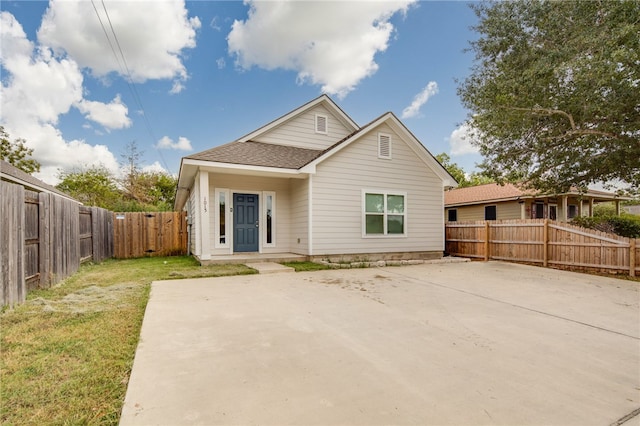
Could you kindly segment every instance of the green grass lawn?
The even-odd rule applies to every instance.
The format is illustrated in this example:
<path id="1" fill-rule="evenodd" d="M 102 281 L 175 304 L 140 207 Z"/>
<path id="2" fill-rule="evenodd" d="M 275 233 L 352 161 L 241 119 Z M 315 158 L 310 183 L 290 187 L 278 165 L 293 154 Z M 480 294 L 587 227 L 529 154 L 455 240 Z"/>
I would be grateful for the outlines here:
<path id="1" fill-rule="evenodd" d="M 118 424 L 152 280 L 249 274 L 257 272 L 243 265 L 218 265 L 202 267 L 191 257 L 167 257 L 124 260 L 109 260 L 97 265 L 91 264 L 83 265 L 77 273 L 51 289 L 34 291 L 29 294 L 26 302 L 12 310 L 6 310 L 0 314 L 0 422 L 4 425 L 37 424 Z"/>
<path id="2" fill-rule="evenodd" d="M 294 268 L 296 272 L 309 271 L 314 271 L 321 270 L 330 269 L 329 266 L 323 264 L 306 261 L 295 261 L 291 262 L 282 262 L 283 265 Z"/>

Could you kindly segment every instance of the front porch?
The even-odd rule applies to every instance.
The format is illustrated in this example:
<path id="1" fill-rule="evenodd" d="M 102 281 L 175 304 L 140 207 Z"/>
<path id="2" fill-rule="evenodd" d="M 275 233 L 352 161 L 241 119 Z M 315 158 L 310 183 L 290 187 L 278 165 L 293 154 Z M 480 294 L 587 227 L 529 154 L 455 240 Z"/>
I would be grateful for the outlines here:
<path id="1" fill-rule="evenodd" d="M 217 264 L 242 264 L 251 263 L 272 262 L 276 263 L 285 262 L 304 261 L 308 260 L 308 256 L 291 253 L 233 253 L 235 254 L 221 255 L 215 255 L 208 259 L 204 260 L 194 255 L 194 256 L 203 266 Z"/>

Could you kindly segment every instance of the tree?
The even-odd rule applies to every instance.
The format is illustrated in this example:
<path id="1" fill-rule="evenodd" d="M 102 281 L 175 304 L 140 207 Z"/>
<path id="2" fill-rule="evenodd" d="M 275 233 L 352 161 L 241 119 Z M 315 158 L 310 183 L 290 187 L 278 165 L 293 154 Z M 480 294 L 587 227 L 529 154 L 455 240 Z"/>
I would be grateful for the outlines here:
<path id="1" fill-rule="evenodd" d="M 11 141 L 9 135 L 5 130 L 3 126 L 0 126 L 0 160 L 4 160 L 25 172 L 31 174 L 40 171 L 40 163 L 31 157 L 33 153 L 33 149 L 27 148 L 25 140 L 21 138 Z"/>
<path id="2" fill-rule="evenodd" d="M 116 185 L 116 180 L 112 173 L 104 167 L 95 166 L 87 169 L 68 172 L 62 172 L 58 175 L 61 181 L 56 187 L 60 190 L 65 192 L 84 204 L 90 206 L 96 206 L 111 210 L 115 210 L 122 196 Z"/>
<path id="3" fill-rule="evenodd" d="M 640 183 L 640 2 L 632 0 L 592 1 L 550 1 L 527 0 L 510 2 L 494 2 L 471 5 L 479 18 L 477 29 L 479 38 L 471 43 L 471 50 L 475 52 L 475 62 L 470 75 L 457 89 L 463 103 L 470 111 L 469 122 L 475 132 L 474 141 L 485 159 L 481 166 L 491 178 L 501 181 L 517 176 L 524 179 L 528 186 L 559 193 L 566 191 L 570 186 L 585 187 L 591 183 L 618 180 L 638 188 Z"/>
<path id="4" fill-rule="evenodd" d="M 452 162 L 450 157 L 447 153 L 442 153 L 435 156 L 435 157 L 450 174 L 455 178 L 458 183 L 458 187 L 463 187 L 474 186 L 496 182 L 482 172 L 472 172 L 468 177 L 464 170 L 456 163 Z"/>

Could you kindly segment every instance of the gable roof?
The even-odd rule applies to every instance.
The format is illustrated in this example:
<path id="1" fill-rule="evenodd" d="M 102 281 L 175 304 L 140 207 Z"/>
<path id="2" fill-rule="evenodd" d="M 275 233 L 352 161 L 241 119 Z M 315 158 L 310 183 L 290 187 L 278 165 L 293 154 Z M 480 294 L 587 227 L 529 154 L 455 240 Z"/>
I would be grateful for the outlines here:
<path id="1" fill-rule="evenodd" d="M 414 152 L 437 176 L 441 178 L 445 187 L 457 187 L 457 182 L 455 179 L 427 149 L 392 112 L 387 112 L 354 132 L 327 149 L 319 156 L 304 167 L 303 171 L 313 172 L 315 166 L 330 157 L 359 139 L 365 135 L 371 130 L 383 124 L 387 124 L 395 131 L 407 141 L 409 146 Z"/>
<path id="2" fill-rule="evenodd" d="M 20 185 L 24 186 L 26 189 L 38 192 L 42 192 L 54 194 L 73 201 L 80 203 L 67 194 L 48 184 L 23 171 L 9 163 L 3 160 L 0 160 L 0 179 Z"/>
<path id="3" fill-rule="evenodd" d="M 576 188 L 564 194 L 542 194 L 535 190 L 522 188 L 512 183 L 506 183 L 502 185 L 495 183 L 490 183 L 482 185 L 460 188 L 445 191 L 445 206 L 456 206 L 508 201 L 561 195 L 583 195 L 604 201 L 609 200 L 624 200 L 629 198 L 619 196 L 613 193 L 589 189 L 584 193 L 581 194 Z"/>
<path id="4" fill-rule="evenodd" d="M 359 127 L 338 105 L 333 102 L 330 97 L 324 94 L 311 101 L 280 117 L 240 138 L 236 141 L 245 142 L 254 139 L 276 127 L 292 119 L 317 105 L 321 104 L 335 114 L 335 115 L 345 126 L 354 130 L 358 129 Z"/>
<path id="5" fill-rule="evenodd" d="M 183 158 L 198 160 L 232 164 L 237 164 L 268 167 L 292 169 L 298 169 L 316 158 L 323 153 L 323 150 L 316 150 L 282 145 L 278 145 L 252 141 L 242 142 L 236 141 L 185 157 Z"/>

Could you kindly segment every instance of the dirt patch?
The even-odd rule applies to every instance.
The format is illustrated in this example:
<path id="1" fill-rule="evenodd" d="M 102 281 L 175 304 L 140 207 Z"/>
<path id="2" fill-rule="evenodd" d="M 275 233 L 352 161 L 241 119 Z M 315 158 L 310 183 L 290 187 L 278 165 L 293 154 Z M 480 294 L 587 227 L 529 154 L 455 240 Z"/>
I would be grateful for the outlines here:
<path id="1" fill-rule="evenodd" d="M 134 290 L 140 287 L 137 283 L 124 283 L 106 287 L 90 286 L 69 294 L 58 300 L 50 300 L 38 297 L 27 302 L 27 304 L 38 308 L 42 311 L 47 312 L 86 313 L 100 312 L 119 309 L 129 305 L 127 296 Z"/>

